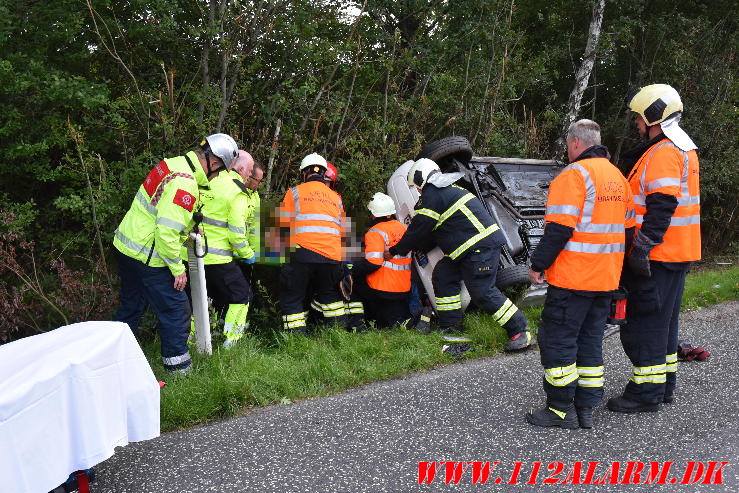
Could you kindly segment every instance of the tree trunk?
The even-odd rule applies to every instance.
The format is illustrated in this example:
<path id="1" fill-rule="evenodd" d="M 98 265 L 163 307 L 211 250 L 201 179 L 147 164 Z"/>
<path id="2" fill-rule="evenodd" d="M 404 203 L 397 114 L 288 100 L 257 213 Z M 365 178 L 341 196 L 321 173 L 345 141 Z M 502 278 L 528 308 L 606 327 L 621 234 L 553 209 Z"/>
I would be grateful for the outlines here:
<path id="1" fill-rule="evenodd" d="M 555 145 L 554 159 L 560 158 L 566 152 L 566 133 L 569 127 L 575 120 L 579 112 L 583 94 L 588 85 L 596 57 L 596 53 L 601 31 L 602 22 L 604 14 L 605 0 L 596 0 L 592 13 L 592 17 L 590 22 L 587 42 L 582 62 L 576 74 L 575 85 L 569 97 L 567 107 L 567 113 L 563 123 L 561 135 Z"/>
<path id="2" fill-rule="evenodd" d="M 216 10 L 219 0 L 211 0 L 209 3 L 209 8 L 208 23 L 204 31 L 205 41 L 201 57 L 202 81 L 202 86 L 201 99 L 198 105 L 198 124 L 202 125 L 204 119 L 205 103 L 207 97 L 210 82 L 209 65 L 209 57 L 211 49 Z"/>

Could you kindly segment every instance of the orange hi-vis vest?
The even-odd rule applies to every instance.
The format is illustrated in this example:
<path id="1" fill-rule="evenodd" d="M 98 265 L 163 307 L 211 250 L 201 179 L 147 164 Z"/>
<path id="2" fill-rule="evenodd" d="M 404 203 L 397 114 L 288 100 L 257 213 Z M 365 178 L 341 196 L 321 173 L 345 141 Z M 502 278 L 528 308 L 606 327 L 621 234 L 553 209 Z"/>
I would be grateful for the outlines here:
<path id="1" fill-rule="evenodd" d="M 384 252 L 386 247 L 391 247 L 397 244 L 406 231 L 407 227 L 395 219 L 376 223 L 365 235 L 365 257 L 369 262 L 382 267 L 365 277 L 370 288 L 380 291 L 398 293 L 409 292 L 411 287 L 411 255 L 397 255 L 388 260 L 384 260 Z"/>
<path id="2" fill-rule="evenodd" d="M 662 242 L 651 250 L 650 260 L 669 262 L 678 262 L 695 261 L 701 259 L 700 208 L 699 163 L 696 151 L 683 151 L 673 144 L 669 139 L 665 138 L 648 149 L 642 156 L 631 171 L 628 179 L 634 198 L 636 213 L 637 230 L 641 228 L 643 217 L 646 213 L 646 198 L 649 194 L 658 193 L 675 196 L 678 203 Z"/>
<path id="3" fill-rule="evenodd" d="M 313 251 L 333 260 L 342 261 L 342 248 L 343 224 L 345 217 L 341 197 L 322 182 L 316 181 L 308 181 L 288 190 L 280 206 L 279 217 L 281 227 L 290 227 L 290 246 L 294 248 L 298 246 Z"/>
<path id="4" fill-rule="evenodd" d="M 591 158 L 575 162 L 567 166 L 551 183 L 547 203 L 545 220 L 574 228 L 572 236 L 546 273 L 547 282 L 557 287 L 587 291 L 608 291 L 617 289 L 619 282 L 625 251 L 625 229 L 635 226 L 635 214 L 632 197 L 628 183 L 619 170 L 605 158 Z"/>

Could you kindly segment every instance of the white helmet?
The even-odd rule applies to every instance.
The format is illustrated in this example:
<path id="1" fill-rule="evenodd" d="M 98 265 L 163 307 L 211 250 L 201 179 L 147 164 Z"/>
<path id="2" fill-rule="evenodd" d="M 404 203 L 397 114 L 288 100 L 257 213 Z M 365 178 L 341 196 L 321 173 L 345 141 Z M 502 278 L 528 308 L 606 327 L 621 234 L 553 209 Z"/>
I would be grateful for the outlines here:
<path id="1" fill-rule="evenodd" d="M 426 158 L 422 158 L 417 160 L 413 166 L 409 170 L 407 179 L 409 187 L 415 186 L 420 189 L 423 188 L 432 174 L 440 172 L 440 168 L 433 160 Z"/>
<path id="2" fill-rule="evenodd" d="M 389 196 L 380 192 L 376 192 L 367 206 L 374 217 L 383 217 L 395 214 L 396 212 L 396 208 L 393 199 Z"/>
<path id="3" fill-rule="evenodd" d="M 314 166 L 314 165 L 322 167 L 325 171 L 328 167 L 326 159 L 320 155 L 316 153 L 312 153 L 304 157 L 300 165 L 300 171 L 301 171 L 310 166 Z"/>
<path id="4" fill-rule="evenodd" d="M 210 152 L 222 161 L 226 169 L 231 169 L 238 155 L 238 146 L 232 137 L 226 134 L 220 133 L 207 136 L 201 143 L 201 147 L 205 147 L 206 145 L 210 148 Z"/>

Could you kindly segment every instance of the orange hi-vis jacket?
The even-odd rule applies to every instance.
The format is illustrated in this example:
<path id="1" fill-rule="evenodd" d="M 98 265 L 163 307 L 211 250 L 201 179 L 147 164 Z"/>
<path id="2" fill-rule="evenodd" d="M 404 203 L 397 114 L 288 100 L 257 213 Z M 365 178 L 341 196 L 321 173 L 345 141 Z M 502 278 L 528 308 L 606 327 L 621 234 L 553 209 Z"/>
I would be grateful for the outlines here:
<path id="1" fill-rule="evenodd" d="M 567 166 L 551 183 L 547 203 L 545 221 L 557 223 L 574 229 L 572 236 L 546 273 L 547 282 L 560 288 L 588 291 L 610 291 L 618 288 L 625 251 L 625 229 L 635 226 L 635 214 L 632 197 L 627 181 L 616 167 L 606 158 L 591 158 L 575 162 Z"/>
<path id="2" fill-rule="evenodd" d="M 365 235 L 365 258 L 369 262 L 382 267 L 366 276 L 367 284 L 373 289 L 380 291 L 398 293 L 411 291 L 411 255 L 395 255 L 389 261 L 383 258 L 385 248 L 393 246 L 402 238 L 407 227 L 395 219 L 376 223 Z"/>
<path id="3" fill-rule="evenodd" d="M 342 237 L 344 233 L 343 225 L 345 216 L 341 198 L 339 194 L 332 190 L 324 183 L 320 181 L 308 181 L 288 190 L 280 206 L 279 217 L 280 227 L 290 227 L 290 245 L 293 249 L 298 246 L 315 252 L 328 258 L 338 261 L 342 261 Z"/>
<path id="4" fill-rule="evenodd" d="M 634 166 L 628 178 L 633 195 L 636 209 L 636 228 L 640 230 L 646 211 L 646 197 L 653 193 L 659 193 L 676 196 L 678 203 L 662 242 L 651 250 L 650 260 L 669 262 L 678 262 L 695 261 L 701 259 L 700 210 L 699 163 L 696 151 L 683 151 L 673 144 L 669 139 L 665 138 L 648 149 Z"/>

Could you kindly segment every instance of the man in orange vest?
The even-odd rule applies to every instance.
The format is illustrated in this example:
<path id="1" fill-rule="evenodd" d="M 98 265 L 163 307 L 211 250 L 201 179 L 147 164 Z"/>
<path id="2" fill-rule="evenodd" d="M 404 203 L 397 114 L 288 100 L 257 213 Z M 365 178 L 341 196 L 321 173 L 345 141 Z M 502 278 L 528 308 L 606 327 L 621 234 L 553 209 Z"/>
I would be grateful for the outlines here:
<path id="1" fill-rule="evenodd" d="M 352 302 L 350 304 L 352 318 L 361 309 L 366 320 L 375 321 L 378 327 L 388 327 L 408 321 L 411 317 L 409 306 L 409 297 L 411 285 L 411 254 L 396 255 L 389 259 L 384 259 L 385 250 L 396 245 L 408 228 L 392 216 L 397 212 L 392 197 L 377 191 L 367 206 L 372 216 L 371 226 L 364 237 L 365 249 L 364 258 L 353 264 L 352 275 L 354 282 Z M 353 303 L 358 303 L 358 308 Z"/>
<path id="2" fill-rule="evenodd" d="M 571 429 L 592 427 L 592 408 L 600 403 L 603 396 L 604 370 L 602 354 L 602 339 L 613 293 L 618 287 L 627 243 L 633 235 L 635 214 L 628 183 L 618 169 L 610 162 L 607 148 L 601 145 L 600 128 L 596 122 L 584 119 L 573 123 L 567 133 L 568 156 L 571 163 L 551 183 L 547 200 L 545 233 L 532 256 L 530 276 L 533 283 L 543 283 L 543 272 L 549 285 L 538 335 L 541 359 L 545 372 L 543 384 L 547 399 L 546 407 L 526 414 L 527 421 L 534 425 L 547 427 L 552 426 Z"/>
<path id="3" fill-rule="evenodd" d="M 622 395 L 608 400 L 608 407 L 613 411 L 629 413 L 658 411 L 660 403 L 672 403 L 676 381 L 679 314 L 686 274 L 692 262 L 701 259 L 699 168 L 696 146 L 678 124 L 684 107 L 676 90 L 665 84 L 652 84 L 639 89 L 629 97 L 629 109 L 635 113 L 635 124 L 645 142 L 625 154 L 624 166 L 630 169 L 627 175 L 636 206 L 636 232 L 624 274 L 624 284 L 629 292 L 627 322 L 621 331 L 622 344 L 633 365 L 633 374 Z"/>
<path id="4" fill-rule="evenodd" d="M 344 326 L 346 321 L 344 303 L 337 286 L 343 276 L 342 257 L 342 241 L 345 218 L 341 197 L 326 184 L 325 175 L 328 168 L 326 159 L 314 152 L 303 159 L 300 168 L 302 183 L 288 190 L 279 208 L 279 222 L 283 236 L 289 236 L 289 259 L 280 271 L 280 305 L 283 315 L 283 330 L 307 334 L 306 296 L 309 285 L 315 290 L 315 298 L 325 321 Z"/>

